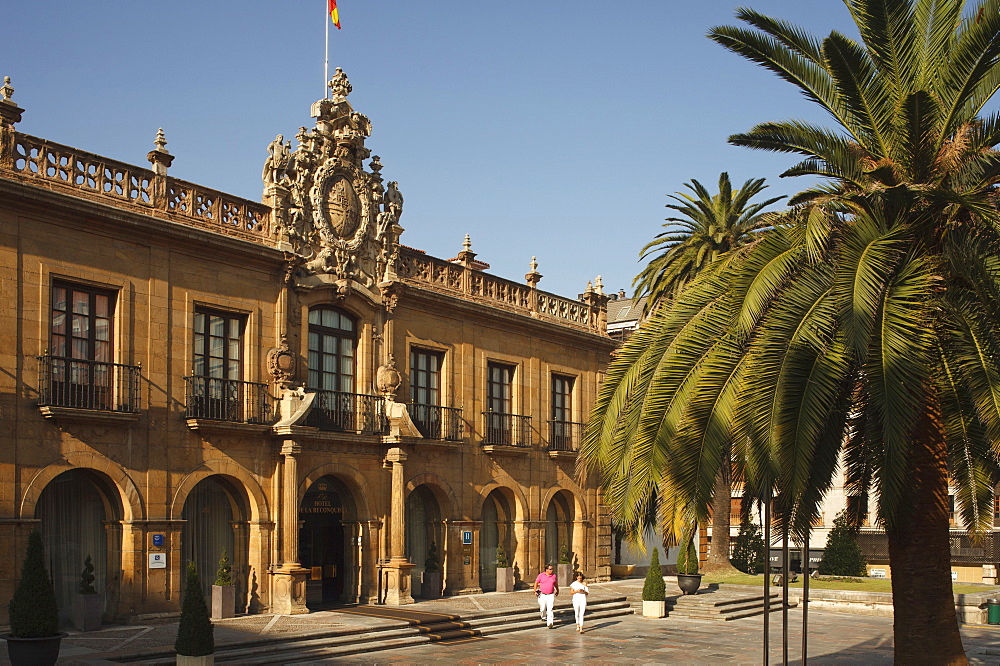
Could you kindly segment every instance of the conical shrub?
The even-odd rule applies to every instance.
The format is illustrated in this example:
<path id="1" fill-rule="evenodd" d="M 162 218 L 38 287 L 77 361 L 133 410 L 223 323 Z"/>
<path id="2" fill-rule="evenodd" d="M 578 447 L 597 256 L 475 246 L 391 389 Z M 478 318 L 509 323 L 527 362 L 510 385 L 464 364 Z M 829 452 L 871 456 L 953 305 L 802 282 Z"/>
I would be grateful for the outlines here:
<path id="1" fill-rule="evenodd" d="M 188 562 L 186 585 L 177 636 L 174 647 L 178 654 L 188 656 L 203 656 L 212 654 L 214 650 L 214 630 L 194 562 Z"/>
<path id="2" fill-rule="evenodd" d="M 17 638 L 39 638 L 58 635 L 58 610 L 53 586 L 45 565 L 44 549 L 41 534 L 36 530 L 30 534 L 25 560 L 22 567 L 20 579 L 8 607 L 11 635 Z"/>
<path id="3" fill-rule="evenodd" d="M 649 567 L 643 587 L 642 596 L 642 601 L 665 601 L 665 585 L 659 559 L 658 548 L 654 548 Z"/>

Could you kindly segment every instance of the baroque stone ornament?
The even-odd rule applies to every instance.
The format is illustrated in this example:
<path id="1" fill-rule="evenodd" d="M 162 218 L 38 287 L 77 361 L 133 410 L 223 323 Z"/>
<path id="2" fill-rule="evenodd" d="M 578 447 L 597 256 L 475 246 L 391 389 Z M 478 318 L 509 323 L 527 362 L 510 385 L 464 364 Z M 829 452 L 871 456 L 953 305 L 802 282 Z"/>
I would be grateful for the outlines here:
<path id="1" fill-rule="evenodd" d="M 397 369 L 393 355 L 389 354 L 386 363 L 379 367 L 376 374 L 376 387 L 379 392 L 386 397 L 394 395 L 402 381 L 402 377 Z"/>
<path id="2" fill-rule="evenodd" d="M 291 388 L 293 384 L 295 367 L 295 355 L 291 352 L 286 335 L 282 335 L 278 346 L 269 350 L 266 361 L 268 370 L 271 375 L 279 386 L 286 388 Z"/>
<path id="3" fill-rule="evenodd" d="M 373 156 L 367 170 L 363 163 L 371 156 L 365 142 L 372 129 L 370 120 L 351 106 L 347 99 L 353 88 L 342 69 L 338 68 L 329 83 L 331 98 L 318 101 L 312 105 L 312 115 L 317 121 L 313 128 L 300 127 L 295 135 L 295 148 L 280 135 L 269 145 L 262 175 L 265 202 L 270 205 L 280 248 L 301 259 L 292 278 L 301 281 L 320 275 L 327 284 L 343 284 L 354 281 L 369 289 L 396 277 L 399 260 L 399 237 L 403 230 L 399 225 L 404 200 L 396 182 L 383 183 L 381 159 Z"/>

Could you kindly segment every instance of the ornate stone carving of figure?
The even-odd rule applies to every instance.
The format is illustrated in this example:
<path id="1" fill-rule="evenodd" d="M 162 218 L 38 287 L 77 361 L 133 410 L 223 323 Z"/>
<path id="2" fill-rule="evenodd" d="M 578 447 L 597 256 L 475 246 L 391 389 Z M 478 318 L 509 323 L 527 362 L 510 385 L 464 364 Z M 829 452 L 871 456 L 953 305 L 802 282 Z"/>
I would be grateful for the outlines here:
<path id="1" fill-rule="evenodd" d="M 352 87 L 346 75 L 343 71 L 341 67 L 336 67 L 334 76 L 330 80 L 328 84 L 334 100 L 343 99 L 347 97 L 352 92 Z"/>
<path id="2" fill-rule="evenodd" d="M 388 208 L 397 213 L 397 217 L 401 213 L 403 205 L 403 198 L 398 188 L 398 181 L 389 181 L 387 190 L 385 196 L 385 200 Z"/>
<path id="3" fill-rule="evenodd" d="M 265 185 L 271 185 L 280 184 L 288 168 L 291 155 L 290 148 L 290 141 L 285 143 L 283 135 L 279 135 L 268 145 L 268 157 L 265 163 L 262 174 L 262 179 Z"/>

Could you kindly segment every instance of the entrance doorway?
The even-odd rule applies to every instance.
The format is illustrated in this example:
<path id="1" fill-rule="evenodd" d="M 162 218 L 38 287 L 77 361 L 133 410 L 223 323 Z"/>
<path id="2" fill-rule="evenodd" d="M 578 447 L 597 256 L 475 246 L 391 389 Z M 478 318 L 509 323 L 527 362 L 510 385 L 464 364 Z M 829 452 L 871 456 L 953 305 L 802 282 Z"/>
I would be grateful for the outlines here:
<path id="1" fill-rule="evenodd" d="M 209 599 L 223 550 L 230 561 L 236 600 L 236 612 L 243 612 L 246 608 L 248 546 L 246 502 L 233 484 L 221 476 L 211 476 L 199 482 L 185 500 L 181 518 L 185 521 L 182 533 L 183 563 L 194 561 L 203 592 Z"/>
<path id="2" fill-rule="evenodd" d="M 54 586 L 61 627 L 70 624 L 74 599 L 79 587 L 85 560 L 89 554 L 94 565 L 94 587 L 103 597 L 103 611 L 113 614 L 117 607 L 120 584 L 120 555 L 122 507 L 118 495 L 113 486 L 98 473 L 83 469 L 75 469 L 60 474 L 43 489 L 36 506 L 35 517 L 41 521 L 40 530 L 43 540 L 47 564 Z"/>
<path id="3" fill-rule="evenodd" d="M 572 535 L 574 517 L 573 512 L 572 498 L 567 491 L 560 491 L 551 498 L 546 515 L 545 548 L 545 563 L 554 565 L 560 562 L 566 556 L 572 564 L 573 533 Z"/>
<path id="4" fill-rule="evenodd" d="M 502 547 L 509 566 L 514 566 L 513 560 L 516 546 L 513 534 L 513 515 L 510 501 L 500 489 L 495 489 L 487 497 L 482 508 L 482 524 L 480 536 L 480 586 L 483 591 L 496 591 L 496 574 L 498 555 L 498 548 Z"/>
<path id="5" fill-rule="evenodd" d="M 443 533 L 440 508 L 437 500 L 427 485 L 419 485 L 407 496 L 405 508 L 406 518 L 406 554 L 409 561 L 415 565 L 411 573 L 411 589 L 416 595 L 421 593 L 421 583 L 427 559 L 433 545 L 440 573 L 443 569 Z"/>
<path id="6" fill-rule="evenodd" d="M 312 484 L 303 497 L 299 509 L 299 563 L 310 572 L 307 578 L 307 605 L 312 611 L 325 606 L 354 600 L 354 591 L 358 558 L 352 547 L 354 540 L 350 527 L 355 516 L 353 501 L 350 492 L 343 483 L 333 477 L 326 476 Z"/>

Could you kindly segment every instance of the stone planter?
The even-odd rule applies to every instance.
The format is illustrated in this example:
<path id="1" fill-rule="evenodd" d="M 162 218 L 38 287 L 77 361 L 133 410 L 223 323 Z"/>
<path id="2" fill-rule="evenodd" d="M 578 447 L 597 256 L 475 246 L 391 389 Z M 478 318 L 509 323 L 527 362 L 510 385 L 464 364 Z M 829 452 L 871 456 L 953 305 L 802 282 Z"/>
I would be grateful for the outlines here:
<path id="1" fill-rule="evenodd" d="M 611 574 L 612 578 L 625 578 L 632 575 L 634 573 L 636 566 L 635 564 L 611 564 Z"/>
<path id="2" fill-rule="evenodd" d="M 510 592 L 514 591 L 515 580 L 513 567 L 497 567 L 496 572 L 496 592 Z"/>
<path id="3" fill-rule="evenodd" d="M 665 601 L 650 601 L 642 600 L 642 613 L 644 617 L 655 618 L 662 618 L 666 616 Z"/>
<path id="4" fill-rule="evenodd" d="M 214 664 L 214 654 L 199 656 L 178 655 L 176 657 L 176 663 L 180 666 L 210 666 Z M 225 587 L 232 587 L 230 586 L 222 586 Z"/>
<path id="5" fill-rule="evenodd" d="M 96 630 L 100 628 L 102 624 L 102 618 L 103 596 L 99 594 L 76 594 L 73 605 L 73 626 L 80 631 L 87 632 Z"/>
<path id="6" fill-rule="evenodd" d="M 440 571 L 436 572 L 428 572 L 424 571 L 422 575 L 421 584 L 421 592 L 420 596 L 424 599 L 437 599 L 441 597 L 442 581 L 442 574 Z"/>
<path id="7" fill-rule="evenodd" d="M 7 642 L 8 657 L 12 666 L 48 666 L 55 664 L 58 658 L 61 639 L 68 634 L 60 633 L 54 636 L 35 638 L 19 638 L 8 635 L 2 636 Z"/>
<path id="8" fill-rule="evenodd" d="M 696 594 L 701 585 L 702 574 L 680 574 L 678 573 L 676 577 L 678 586 L 684 595 L 689 595 Z"/>
<path id="9" fill-rule="evenodd" d="M 211 619 L 222 619 L 235 617 L 235 587 L 230 585 L 221 586 L 217 585 L 213 585 L 211 599 Z"/>
<path id="10" fill-rule="evenodd" d="M 563 564 L 561 563 L 556 565 L 556 571 L 558 584 L 563 587 L 568 587 L 574 579 L 573 575 L 574 573 L 572 564 Z"/>

